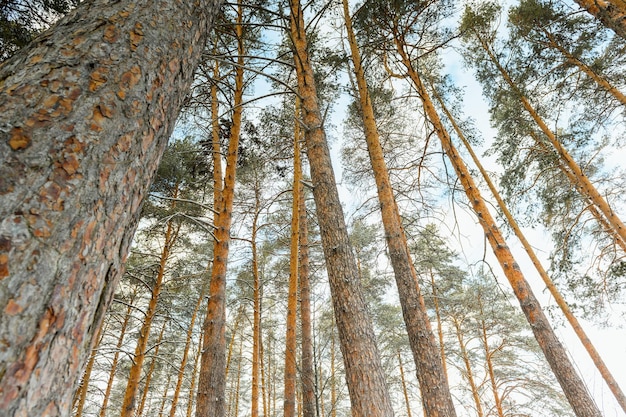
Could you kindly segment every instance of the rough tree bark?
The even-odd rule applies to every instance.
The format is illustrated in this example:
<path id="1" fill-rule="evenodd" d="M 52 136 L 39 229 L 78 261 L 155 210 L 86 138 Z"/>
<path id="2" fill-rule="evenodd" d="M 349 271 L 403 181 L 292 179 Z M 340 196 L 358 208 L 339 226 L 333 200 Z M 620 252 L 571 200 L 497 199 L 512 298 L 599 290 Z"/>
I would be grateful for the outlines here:
<path id="1" fill-rule="evenodd" d="M 219 6 L 219 0 L 176 2 L 169 0 L 86 1 L 0 67 L 0 311 L 0 415 L 68 415 L 77 381 L 123 268 L 143 200 L 190 84 L 213 19 Z"/>
<path id="2" fill-rule="evenodd" d="M 335 315 L 345 367 L 348 389 L 350 396 L 353 416 L 393 416 L 393 411 L 383 372 L 372 324 L 367 309 L 360 284 L 355 257 L 350 244 L 337 188 L 319 106 L 313 71 L 309 57 L 302 9 L 299 0 L 291 0 L 290 5 L 291 37 L 299 91 L 302 101 L 302 120 L 305 131 L 305 138 L 318 220 L 329 280 Z"/>

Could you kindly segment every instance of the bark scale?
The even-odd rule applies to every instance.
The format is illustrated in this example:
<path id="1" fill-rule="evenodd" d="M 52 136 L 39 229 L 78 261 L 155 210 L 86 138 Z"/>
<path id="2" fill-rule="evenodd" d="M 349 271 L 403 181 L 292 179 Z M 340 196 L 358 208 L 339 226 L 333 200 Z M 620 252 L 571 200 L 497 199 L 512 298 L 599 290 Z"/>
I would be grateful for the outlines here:
<path id="1" fill-rule="evenodd" d="M 148 189 L 201 56 L 206 37 L 219 6 L 219 0 L 180 2 L 164 0 L 86 1 L 0 67 L 0 205 L 0 415 L 24 414 L 46 416 L 68 415 L 74 390 L 121 273 L 136 226 L 142 201 Z"/>
<path id="2" fill-rule="evenodd" d="M 299 0 L 291 0 L 290 5 L 291 37 L 299 91 L 302 101 L 302 117 L 314 196 L 336 320 L 345 367 L 348 388 L 354 417 L 367 416 L 393 416 L 393 411 L 383 372 L 372 324 L 363 296 L 353 251 L 349 242 L 347 230 L 340 202 L 319 106 L 313 72 L 308 52 L 303 13 Z"/>

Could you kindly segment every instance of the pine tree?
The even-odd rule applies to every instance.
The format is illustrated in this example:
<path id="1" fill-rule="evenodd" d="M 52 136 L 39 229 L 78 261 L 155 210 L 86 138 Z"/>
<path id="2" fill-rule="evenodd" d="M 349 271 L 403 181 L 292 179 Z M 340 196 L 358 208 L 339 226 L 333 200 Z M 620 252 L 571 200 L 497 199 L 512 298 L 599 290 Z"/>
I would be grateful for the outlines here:
<path id="1" fill-rule="evenodd" d="M 192 4 L 167 1 L 85 2 L 0 67 L 0 95 L 4 98 L 0 106 L 0 152 L 1 236 L 0 275 L 3 279 L 1 335 L 11 342 L 2 353 L 0 412 L 10 415 L 17 413 L 60 415 L 68 414 L 80 369 L 85 361 L 121 274 L 139 214 L 139 210 L 189 86 L 219 2 L 208 1 Z M 28 284 L 37 275 L 38 286 Z"/>

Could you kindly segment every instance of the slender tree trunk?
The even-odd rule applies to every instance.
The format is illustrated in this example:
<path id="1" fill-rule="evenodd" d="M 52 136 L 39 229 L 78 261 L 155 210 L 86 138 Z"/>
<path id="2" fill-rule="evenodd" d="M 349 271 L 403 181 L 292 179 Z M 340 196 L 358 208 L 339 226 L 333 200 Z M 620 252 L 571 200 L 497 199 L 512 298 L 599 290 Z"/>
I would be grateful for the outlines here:
<path id="1" fill-rule="evenodd" d="M 299 268 L 298 264 L 299 232 L 299 212 L 298 212 L 301 189 L 301 185 L 300 136 L 299 131 L 300 127 L 297 121 L 295 122 L 294 143 L 294 166 L 291 231 L 290 250 L 290 268 L 288 292 L 288 297 L 285 350 L 284 385 L 284 417 L 295 417 L 296 385 L 296 351 L 297 345 L 296 336 L 297 314 L 297 302 L 298 290 L 297 285 Z"/>
<path id="2" fill-rule="evenodd" d="M 151 359 L 149 368 L 146 374 L 142 395 L 139 407 L 134 415 L 138 417 L 144 416 L 143 414 L 150 390 L 151 383 L 154 372 L 156 366 L 158 355 L 163 337 L 169 320 L 165 319 L 162 325 L 155 345 L 155 349 Z"/>
<path id="3" fill-rule="evenodd" d="M 172 373 L 168 372 L 167 380 L 163 392 L 159 409 L 158 417 L 162 417 L 164 415 L 165 405 L 167 400 L 171 379 Z"/>
<path id="4" fill-rule="evenodd" d="M 269 411 L 270 403 L 269 405 L 270 388 L 267 381 L 269 378 L 265 378 L 269 371 L 269 369 L 266 371 L 265 367 L 264 352 L 262 334 L 260 332 L 259 339 L 259 349 L 260 363 L 261 385 L 261 394 L 263 405 L 263 415 L 264 417 L 269 415 Z"/>
<path id="5" fill-rule="evenodd" d="M 300 297 L 301 333 L 301 377 L 303 412 L 303 417 L 315 417 L 316 413 L 315 388 L 315 376 L 313 360 L 313 348 L 311 314 L 311 293 L 309 271 L 309 263 L 307 214 L 304 194 L 302 184 L 299 183 L 300 190 L 298 203 L 299 217 L 299 269 L 298 273 L 299 277 Z M 302 177 L 302 165 L 300 160 L 300 166 L 295 166 Z"/>
<path id="6" fill-rule="evenodd" d="M 133 303 L 136 295 L 136 291 L 132 296 L 127 307 L 126 313 L 123 320 L 116 345 L 116 349 L 112 361 L 108 380 L 99 414 L 99 417 L 105 417 L 106 412 L 108 407 L 108 403 L 113 385 L 114 381 L 120 354 L 127 327 L 131 317 L 131 313 L 133 308 Z"/>
<path id="7" fill-rule="evenodd" d="M 260 353 L 261 331 L 261 289 L 260 276 L 258 266 L 257 242 L 256 242 L 258 226 L 257 226 L 260 207 L 260 191 L 258 185 L 255 189 L 255 214 L 252 225 L 252 234 L 251 238 L 252 254 L 253 292 L 253 341 L 252 364 L 252 378 L 251 401 L 251 417 L 259 417 L 259 377 L 261 357 Z"/>
<path id="8" fill-rule="evenodd" d="M 515 234 L 518 238 L 550 293 L 568 321 L 584 347 L 620 405 L 626 413 L 626 397 L 579 322 L 558 289 L 539 260 L 535 252 L 518 225 L 474 151 L 472 147 L 453 117 L 446 107 L 444 102 L 437 95 L 437 98 L 444 112 L 450 121 L 457 134 L 470 154 L 473 161 L 480 171 L 482 176 L 497 202 L 500 209 L 504 215 Z M 570 171 L 559 163 L 559 166 L 566 175 L 571 175 Z M 622 242 L 620 238 L 616 242 Z"/>
<path id="9" fill-rule="evenodd" d="M 77 401 L 75 417 L 82 417 L 88 391 L 89 384 L 94 363 L 97 352 L 97 347 L 101 344 L 103 336 L 103 331 L 104 323 L 98 332 L 96 338 L 98 342 L 94 348 L 91 353 L 80 385 L 75 396 L 75 402 Z"/>
<path id="10" fill-rule="evenodd" d="M 180 224 L 176 228 L 171 219 L 167 223 L 165 238 L 160 258 L 160 262 L 147 311 L 145 313 L 145 318 L 140 331 L 135 350 L 122 406 L 121 417 L 134 417 L 136 406 L 136 399 L 147 346 L 153 320 L 156 314 L 158 301 L 163 285 L 163 281 L 165 274 L 170 253 L 177 236 Z M 178 186 L 175 187 L 174 197 L 178 196 Z"/>
<path id="11" fill-rule="evenodd" d="M 482 300 L 479 295 L 478 299 L 478 303 L 480 311 L 481 333 L 482 342 L 485 353 L 485 359 L 487 366 L 489 378 L 498 416 L 499 417 L 505 417 L 501 397 L 498 391 L 498 385 L 496 380 L 492 358 L 495 351 L 491 351 L 488 340 L 483 307 Z"/>
<path id="12" fill-rule="evenodd" d="M 590 200 L 603 215 L 605 219 L 611 226 L 623 244 L 626 242 L 626 227 L 618 216 L 612 209 L 608 203 L 592 183 L 572 157 L 559 141 L 555 133 L 550 129 L 546 123 L 519 89 L 506 70 L 500 63 L 488 44 L 476 33 L 477 38 L 495 66 L 512 90 L 518 97 L 523 106 L 544 134 L 557 153 L 564 166 L 568 168 L 576 181 L 572 183 L 582 195 Z"/>
<path id="13" fill-rule="evenodd" d="M 506 243 L 502 234 L 497 226 L 470 173 L 453 144 L 449 134 L 442 123 L 437 113 L 430 97 L 404 49 L 402 39 L 396 34 L 395 40 L 397 49 L 400 55 L 414 86 L 422 100 L 426 116 L 432 124 L 457 175 L 475 212 L 495 255 L 512 287 L 513 291 L 520 303 L 521 307 L 544 354 L 574 411 L 578 417 L 601 417 L 600 412 L 573 366 L 565 350 L 556 336 L 531 289 Z"/>
<path id="14" fill-rule="evenodd" d="M 419 286 L 417 273 L 411 258 L 399 211 L 393 193 L 376 124 L 374 113 L 356 40 L 352 27 L 347 0 L 343 0 L 344 15 L 358 90 L 360 107 L 368 150 L 376 183 L 389 256 L 394 272 L 408 336 L 415 363 L 425 414 L 428 417 L 446 416 L 451 417 L 456 415 L 450 392 L 440 349 L 437 345 Z"/>
<path id="15" fill-rule="evenodd" d="M 401 357 L 400 351 L 398 351 L 397 354 L 400 374 L 402 387 L 403 389 L 403 396 L 404 396 L 407 413 L 407 417 L 412 417 L 412 414 L 410 404 L 409 396 L 406 382 L 404 373 L 404 369 Z"/>
<path id="16" fill-rule="evenodd" d="M 308 55 L 303 14 L 299 0 L 291 0 L 290 4 L 291 12 L 291 34 L 299 91 L 302 101 L 302 115 L 314 196 L 336 319 L 345 366 L 348 389 L 351 400 L 353 416 L 392 416 L 393 411 L 382 368 L 371 321 L 362 292 L 353 251 L 350 244 L 337 189 L 319 106 L 313 71 Z"/>
<path id="17" fill-rule="evenodd" d="M 232 124 L 230 134 L 224 180 L 216 180 L 214 207 L 216 211 L 214 222 L 216 228 L 213 252 L 213 265 L 209 291 L 209 298 L 204 326 L 203 354 L 201 361 L 201 369 L 198 384 L 198 395 L 196 409 L 196 417 L 225 417 L 225 407 L 226 368 L 225 359 L 225 329 L 226 325 L 225 286 L 229 250 L 236 169 L 242 118 L 242 111 L 244 80 L 244 46 L 242 20 L 242 6 L 239 0 L 237 22 L 235 26 L 238 48 L 237 66 L 235 70 L 235 85 Z M 214 167 L 221 163 L 219 140 L 213 145 L 218 149 L 214 156 Z M 215 113 L 213 119 L 219 116 Z"/>
<path id="18" fill-rule="evenodd" d="M 439 343 L 439 347 L 440 355 L 442 363 L 442 367 L 446 380 L 448 380 L 444 338 L 440 307 L 439 304 L 439 297 L 437 293 L 437 289 L 435 277 L 431 268 L 429 272 L 430 277 L 431 289 L 433 296 L 433 303 L 435 311 L 435 315 L 437 324 L 437 332 Z"/>
<path id="19" fill-rule="evenodd" d="M 95 336 L 113 296 L 136 226 L 142 201 L 148 189 L 201 56 L 219 1 L 176 2 L 167 0 L 86 1 L 0 66 L 0 230 L 0 276 L 4 290 L 0 300 L 0 332 L 7 341 L 0 355 L 0 415 L 68 415 L 80 373 L 96 341 Z M 32 285 L 32 277 L 37 277 L 37 285 Z"/>
<path id="20" fill-rule="evenodd" d="M 626 2 L 623 0 L 576 0 L 577 3 L 595 17 L 603 24 L 614 31 L 618 35 L 626 40 Z"/>
<path id="21" fill-rule="evenodd" d="M 613 85 L 607 80 L 583 62 L 564 47 L 562 43 L 557 40 L 554 35 L 544 28 L 541 29 L 548 39 L 547 46 L 558 51 L 566 58 L 568 62 L 574 65 L 586 74 L 590 78 L 601 88 L 614 97 L 617 101 L 626 106 L 626 95 Z M 626 18 L 626 13 L 623 17 Z"/>
<path id="22" fill-rule="evenodd" d="M 191 417 L 193 409 L 195 395 L 195 391 L 197 376 L 199 372 L 199 361 L 201 356 L 203 335 L 201 332 L 198 344 L 198 346 L 195 357 L 193 371 L 189 391 L 187 407 L 185 417 Z"/>
<path id="23" fill-rule="evenodd" d="M 183 382 L 187 364 L 189 351 L 191 345 L 194 327 L 198 312 L 204 299 L 205 293 L 204 285 L 200 294 L 193 311 L 187 332 L 185 346 L 183 352 L 183 356 L 178 370 L 177 381 L 173 395 L 172 402 L 169 414 L 169 417 L 174 417 L 176 412 L 179 397 Z"/>
<path id="24" fill-rule="evenodd" d="M 336 371 L 335 360 L 335 351 L 336 353 L 335 344 L 335 330 L 333 327 L 331 335 L 331 368 L 330 372 L 331 392 L 331 417 L 337 417 L 336 407 L 337 401 Z"/>
<path id="25" fill-rule="evenodd" d="M 457 318 L 453 317 L 452 319 L 460 350 L 461 355 L 465 368 L 467 380 L 470 386 L 470 388 L 475 405 L 478 417 L 483 417 L 484 414 L 477 385 L 476 385 L 465 341 L 464 340 L 461 326 Z"/>

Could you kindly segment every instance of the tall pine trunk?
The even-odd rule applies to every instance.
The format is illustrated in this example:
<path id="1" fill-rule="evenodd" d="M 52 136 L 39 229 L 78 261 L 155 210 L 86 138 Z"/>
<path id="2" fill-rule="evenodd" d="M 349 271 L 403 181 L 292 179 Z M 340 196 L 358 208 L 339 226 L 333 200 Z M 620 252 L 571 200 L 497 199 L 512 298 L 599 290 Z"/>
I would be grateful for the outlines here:
<path id="1" fill-rule="evenodd" d="M 185 344 L 183 351 L 183 355 L 178 371 L 176 386 L 173 394 L 172 403 L 170 408 L 169 417 L 175 417 L 179 398 L 186 369 L 190 349 L 192 341 L 193 333 L 197 316 L 204 299 L 205 293 L 205 287 L 203 286 L 193 311 L 192 314 L 187 332 Z"/>
<path id="2" fill-rule="evenodd" d="M 286 326 L 285 349 L 284 386 L 284 400 L 283 417 L 295 417 L 296 409 L 296 349 L 297 345 L 296 334 L 297 316 L 298 276 L 299 268 L 298 264 L 299 258 L 299 205 L 301 186 L 300 135 L 300 128 L 299 123 L 296 118 L 294 133 L 294 154 L 293 163 L 294 169 L 292 193 L 292 212 L 291 227 L 290 250 L 290 268 L 288 288 L 287 321 Z"/>
<path id="3" fill-rule="evenodd" d="M 457 339 L 459 345 L 460 355 L 463 361 L 465 368 L 465 375 L 467 379 L 476 409 L 477 417 L 483 417 L 484 413 L 481 402 L 478 387 L 475 381 L 470 359 L 467 349 L 467 344 L 464 339 L 461 324 L 457 318 L 453 317 L 452 319 Z"/>
<path id="4" fill-rule="evenodd" d="M 238 151 L 241 127 L 244 83 L 244 46 L 242 20 L 242 6 L 240 0 L 238 4 L 237 22 L 235 26 L 235 32 L 237 36 L 237 65 L 235 69 L 235 84 L 232 122 L 226 159 L 226 166 L 223 179 L 216 177 L 221 170 L 216 169 L 214 206 L 215 212 L 214 225 L 216 229 L 213 251 L 213 264 L 209 292 L 207 311 L 203 327 L 204 331 L 203 350 L 198 387 L 196 417 L 225 417 L 226 366 L 225 359 L 226 348 L 225 337 L 226 319 L 225 292 L 230 240 L 230 229 L 231 225 Z M 215 131 L 217 112 L 212 112 L 214 128 L 214 168 L 222 164 L 219 142 L 219 134 Z M 217 101 L 213 100 L 212 106 L 217 107 Z"/>
<path id="5" fill-rule="evenodd" d="M 516 296 L 539 345 L 574 411 L 578 417 L 601 417 L 601 414 L 571 362 L 564 348 L 556 336 L 531 288 L 522 273 L 501 232 L 497 226 L 472 176 L 452 142 L 450 135 L 441 121 L 433 103 L 418 73 L 413 66 L 405 50 L 402 38 L 396 33 L 395 41 L 396 47 L 413 85 L 422 101 L 425 113 L 441 142 L 442 147 L 454 169 L 460 182 L 498 261 Z"/>
<path id="6" fill-rule="evenodd" d="M 344 361 L 353 417 L 368 416 L 393 416 L 393 411 L 385 380 L 371 320 L 369 316 L 360 284 L 354 254 L 349 242 L 347 230 L 337 189 L 319 106 L 313 71 L 309 57 L 302 9 L 299 0 L 290 0 L 291 15 L 290 20 L 294 59 L 298 82 L 298 90 L 302 100 L 302 118 L 317 214 L 335 314 Z"/>
<path id="7" fill-rule="evenodd" d="M 316 417 L 316 403 L 313 340 L 311 309 L 311 291 L 309 263 L 307 212 L 306 208 L 304 191 L 301 183 L 299 183 L 300 190 L 299 197 L 299 255 L 298 270 L 300 295 L 301 339 L 301 379 L 303 411 L 303 417 Z M 302 177 L 302 162 L 300 159 L 300 167 L 296 166 Z M 300 117 L 299 107 L 298 105 L 297 117 Z M 302 139 L 300 134 L 298 140 Z"/>
<path id="8" fill-rule="evenodd" d="M 6 341 L 0 353 L 0 415 L 68 415 L 74 390 L 122 271 L 136 226 L 142 201 L 151 182 L 185 96 L 189 88 L 219 1 L 176 2 L 169 0 L 83 1 L 77 8 L 0 67 L 0 185 L 0 273 L 3 289 L 0 298 L 0 333 Z"/>
<path id="9" fill-rule="evenodd" d="M 621 407 L 626 413 L 626 397 L 615 379 L 569 306 L 538 258 L 534 250 L 506 205 L 477 156 L 472 147 L 443 101 L 434 93 L 439 103 L 452 125 L 455 131 L 467 150 L 497 202 L 498 206 L 528 255 L 547 288 L 584 347 Z M 573 181 L 573 174 L 559 162 L 559 168 Z M 618 243 L 624 241 L 616 239 Z M 543 142 L 536 141 L 540 144 Z"/>
<path id="10" fill-rule="evenodd" d="M 251 417 L 259 417 L 259 390 L 260 386 L 259 379 L 260 374 L 261 354 L 260 356 L 261 349 L 260 345 L 261 341 L 261 286 L 258 262 L 257 239 L 259 213 L 261 209 L 260 200 L 260 187 L 255 183 L 255 213 L 252 225 L 251 241 L 252 261 L 253 287 L 253 321 L 252 364 L 251 411 Z"/>
<path id="11" fill-rule="evenodd" d="M 136 291 L 131 295 L 119 333 L 114 355 L 111 363 L 111 367 L 109 371 L 109 376 L 104 394 L 104 397 L 100 408 L 99 417 L 105 417 L 114 381 L 120 354 L 128 324 L 130 320 L 134 301 L 136 296 Z"/>
<path id="12" fill-rule="evenodd" d="M 168 261 L 173 245 L 176 240 L 180 226 L 180 224 L 174 225 L 170 218 L 167 223 L 165 238 L 162 250 L 158 269 L 147 310 L 145 312 L 145 317 L 140 330 L 134 354 L 125 392 L 120 417 L 134 417 L 135 413 L 137 395 L 145 357 L 153 320 L 156 315 L 159 297 L 162 289 Z M 175 199 L 177 196 L 178 186 L 174 194 Z M 172 202 L 172 209 L 174 208 L 175 202 Z"/>
<path id="13" fill-rule="evenodd" d="M 399 211 L 393 193 L 376 124 L 373 106 L 371 101 L 358 47 L 352 26 L 347 0 L 343 0 L 344 15 L 359 96 L 360 108 L 368 151 L 377 187 L 378 196 L 389 256 L 393 268 L 404 319 L 416 368 L 424 410 L 427 417 L 435 417 L 442 416 L 451 417 L 456 415 L 446 376 L 441 352 L 433 333 L 422 294 L 419 287 L 417 272 L 411 258 Z"/>
<path id="14" fill-rule="evenodd" d="M 522 105 L 543 133 L 563 164 L 571 174 L 572 183 L 584 198 L 588 198 L 593 203 L 595 207 L 604 217 L 597 220 L 602 224 L 608 223 L 615 234 L 615 238 L 621 240 L 621 246 L 626 245 L 626 226 L 614 211 L 599 191 L 595 187 L 588 177 L 565 148 L 560 142 L 556 134 L 550 129 L 545 121 L 536 110 L 511 77 L 508 72 L 501 64 L 488 43 L 477 33 L 474 34 L 491 60 Z"/>
<path id="15" fill-rule="evenodd" d="M 169 319 L 165 318 L 162 325 L 158 336 L 155 343 L 155 348 L 151 358 L 150 365 L 146 373 L 145 378 L 143 385 L 143 389 L 139 406 L 134 416 L 142 417 L 148 399 L 148 395 L 151 394 L 150 389 L 152 380 L 158 359 L 158 356 L 161 345 Z"/>

